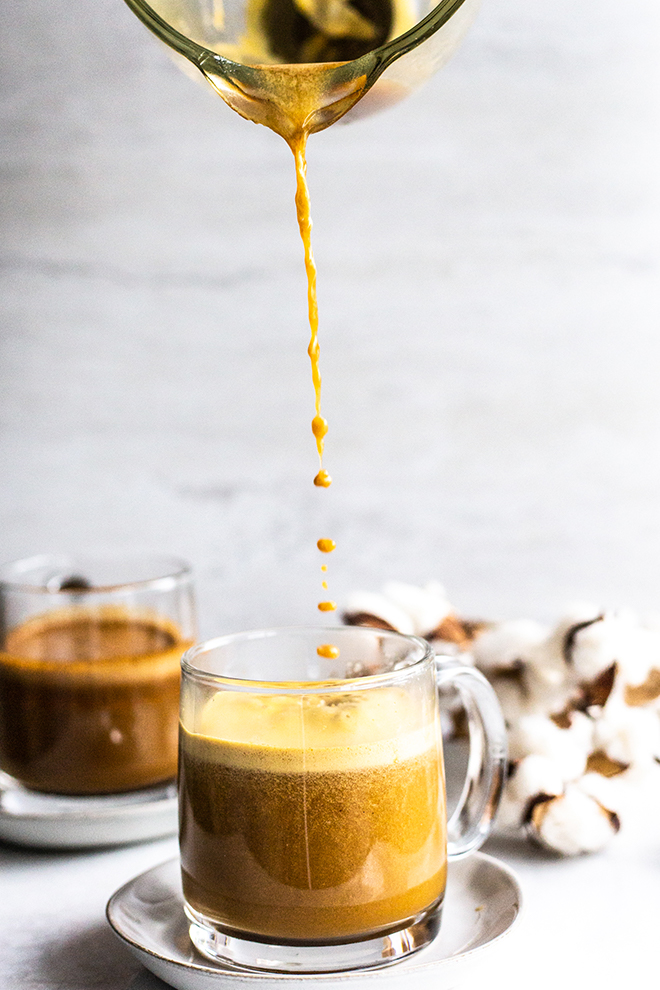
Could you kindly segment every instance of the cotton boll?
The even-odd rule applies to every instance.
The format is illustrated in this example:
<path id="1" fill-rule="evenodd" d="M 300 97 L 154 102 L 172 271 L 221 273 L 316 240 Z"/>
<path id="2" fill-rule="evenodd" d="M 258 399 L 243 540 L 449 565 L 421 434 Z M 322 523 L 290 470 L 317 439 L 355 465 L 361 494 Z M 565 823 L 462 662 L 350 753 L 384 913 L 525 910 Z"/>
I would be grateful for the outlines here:
<path id="1" fill-rule="evenodd" d="M 630 627 L 615 616 L 606 616 L 581 628 L 575 627 L 567 633 L 565 656 L 567 662 L 571 668 L 576 679 L 581 682 L 591 681 L 618 660 L 630 631 Z"/>
<path id="2" fill-rule="evenodd" d="M 497 817 L 498 827 L 505 829 L 519 829 L 522 825 L 530 802 L 542 795 L 560 795 L 564 789 L 564 783 L 553 762 L 544 756 L 531 755 L 526 757 L 517 764 L 506 783 Z"/>
<path id="3" fill-rule="evenodd" d="M 555 661 L 566 663 L 566 648 L 567 638 L 577 627 L 598 621 L 602 615 L 602 610 L 590 603 L 579 602 L 569 606 L 565 614 L 556 625 L 548 638 L 548 651 Z"/>
<path id="4" fill-rule="evenodd" d="M 594 720 L 582 712 L 578 711 L 574 711 L 569 714 L 570 724 L 568 728 L 558 730 L 572 740 L 573 744 L 586 754 L 590 753 L 593 747 Z"/>
<path id="5" fill-rule="evenodd" d="M 527 659 L 530 672 L 538 681 L 540 685 L 545 684 L 552 687 L 562 683 L 566 677 L 566 667 L 561 653 L 557 651 L 554 638 L 551 634 L 544 640 L 528 650 Z"/>
<path id="6" fill-rule="evenodd" d="M 588 772 L 577 781 L 575 786 L 583 793 L 595 800 L 603 807 L 609 811 L 615 813 L 620 818 L 626 813 L 631 803 L 631 782 L 626 779 L 624 773 L 614 777 L 605 777 L 598 773 Z"/>
<path id="7" fill-rule="evenodd" d="M 566 665 L 562 659 L 558 659 L 554 650 L 549 648 L 548 641 L 530 652 L 529 664 L 525 667 L 523 675 L 529 711 L 549 715 L 562 711 L 570 702 L 576 690 L 575 686 L 567 676 Z"/>
<path id="8" fill-rule="evenodd" d="M 656 760 L 651 760 L 640 763 L 635 763 L 618 776 L 611 779 L 611 783 L 619 785 L 622 793 L 622 805 L 623 813 L 626 817 L 648 815 L 650 811 L 655 817 L 660 811 L 660 766 Z M 619 811 L 617 806 L 612 810 Z"/>
<path id="9" fill-rule="evenodd" d="M 514 761 L 531 754 L 541 755 L 552 761 L 564 781 L 571 781 L 581 776 L 584 771 L 589 750 L 579 733 L 561 729 L 548 718 L 541 715 L 528 715 L 522 717 L 513 727 L 509 734 L 509 756 Z"/>
<path id="10" fill-rule="evenodd" d="M 546 847 L 563 855 L 577 855 L 582 853 L 599 851 L 607 845 L 619 829 L 618 817 L 601 806 L 598 802 L 572 784 L 562 796 L 537 804 L 532 811 L 528 828 L 530 836 Z"/>
<path id="11" fill-rule="evenodd" d="M 641 626 L 632 612 L 605 613 L 603 618 L 581 628 L 577 627 L 567 633 L 566 648 L 566 659 L 572 670 L 574 678 L 581 682 L 590 682 L 615 662 L 625 681 L 643 682 L 655 662 L 660 663 L 660 635 Z"/>
<path id="12" fill-rule="evenodd" d="M 593 749 L 602 750 L 612 760 L 628 765 L 648 763 L 660 755 L 660 719 L 652 709 L 644 708 L 631 708 L 618 696 L 611 696 L 601 715 L 594 724 Z"/>
<path id="13" fill-rule="evenodd" d="M 621 630 L 616 622 L 611 620 L 604 620 L 594 623 L 576 632 L 567 651 L 567 659 L 576 680 L 582 682 L 593 680 L 603 671 L 615 663 L 621 652 L 622 639 Z"/>
<path id="14" fill-rule="evenodd" d="M 538 646 L 547 638 L 547 630 L 539 623 L 529 620 L 517 620 L 499 623 L 479 634 L 472 647 L 472 651 L 476 664 L 486 673 L 494 670 L 513 667 L 526 660 L 530 650 Z"/>
<path id="15" fill-rule="evenodd" d="M 546 756 L 531 754 L 520 761 L 516 766 L 512 775 L 507 782 L 507 790 L 511 798 L 524 807 L 530 799 L 542 794 L 554 796 L 562 794 L 564 790 L 564 781 L 555 763 Z"/>
<path id="16" fill-rule="evenodd" d="M 644 683 L 653 669 L 660 669 L 660 633 L 640 626 L 630 626 L 621 640 L 617 661 L 622 678 L 626 683 L 638 685 Z"/>
<path id="17" fill-rule="evenodd" d="M 396 630 L 405 634 L 415 634 L 415 626 L 413 620 L 406 611 L 383 594 L 368 592 L 355 592 L 348 600 L 345 612 L 345 619 L 350 623 L 352 617 L 359 616 L 372 616 L 383 621 Z"/>
<path id="18" fill-rule="evenodd" d="M 423 588 L 400 582 L 389 582 L 383 587 L 383 592 L 386 597 L 409 616 L 412 623 L 413 631 L 418 635 L 427 635 L 438 627 L 452 610 L 441 585 L 433 583 Z"/>

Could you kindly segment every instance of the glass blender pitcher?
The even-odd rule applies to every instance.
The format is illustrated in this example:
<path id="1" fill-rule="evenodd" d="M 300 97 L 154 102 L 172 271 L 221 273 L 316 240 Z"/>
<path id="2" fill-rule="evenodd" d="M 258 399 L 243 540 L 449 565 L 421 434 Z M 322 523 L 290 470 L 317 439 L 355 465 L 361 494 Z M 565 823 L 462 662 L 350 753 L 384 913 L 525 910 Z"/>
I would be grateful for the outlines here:
<path id="1" fill-rule="evenodd" d="M 476 15 L 480 0 L 408 0 L 273 0 L 149 0 L 125 0 L 140 19 L 179 56 L 200 71 L 229 106 L 248 119 L 272 128 L 290 143 L 302 135 L 320 131 L 350 112 L 352 117 L 362 116 L 399 101 L 443 66 L 456 49 Z"/>

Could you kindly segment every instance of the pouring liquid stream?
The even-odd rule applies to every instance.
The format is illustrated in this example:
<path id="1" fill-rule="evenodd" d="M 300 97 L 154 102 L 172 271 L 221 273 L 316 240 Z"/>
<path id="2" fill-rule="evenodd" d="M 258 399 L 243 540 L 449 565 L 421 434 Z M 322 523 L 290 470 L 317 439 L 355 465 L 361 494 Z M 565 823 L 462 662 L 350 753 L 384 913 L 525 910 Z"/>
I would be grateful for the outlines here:
<path id="1" fill-rule="evenodd" d="M 317 275 L 311 241 L 312 222 L 310 197 L 306 177 L 306 146 L 307 136 L 304 132 L 289 142 L 295 159 L 296 179 L 296 209 L 300 233 L 303 244 L 307 285 L 308 314 L 310 330 L 310 339 L 308 347 L 315 398 L 315 414 L 311 424 L 316 443 L 320 469 L 314 478 L 314 486 L 327 489 L 333 481 L 323 466 L 324 444 L 328 429 L 328 424 L 321 411 L 321 391 L 322 381 L 319 364 L 320 350 L 318 335 L 319 322 L 316 280 Z M 318 655 L 335 660 L 339 655 L 339 649 L 332 644 L 322 644 L 317 649 Z M 317 546 L 320 552 L 327 554 L 335 549 L 334 541 L 327 539 L 318 539 Z M 332 612 L 337 608 L 333 600 L 325 600 L 318 603 L 319 612 Z M 328 587 L 327 580 L 323 580 L 322 587 L 326 592 Z M 325 574 L 328 565 L 323 565 Z"/>
<path id="2" fill-rule="evenodd" d="M 312 481 L 317 488 L 328 489 L 333 480 L 323 465 L 325 439 L 328 431 L 328 424 L 321 411 L 321 387 L 318 302 L 317 297 L 317 272 L 312 248 L 311 235 L 312 228 L 310 195 L 306 175 L 306 146 L 309 133 L 319 128 L 318 114 L 324 110 L 324 101 L 321 96 L 323 74 L 329 69 L 325 63 L 305 66 L 289 66 L 267 67 L 278 76 L 281 70 L 280 106 L 259 99 L 257 94 L 251 94 L 251 99 L 240 98 L 234 93 L 229 94 L 217 84 L 217 77 L 207 73 L 208 79 L 227 103 L 244 117 L 268 126 L 286 140 L 294 156 L 296 180 L 295 204 L 298 224 L 304 250 L 304 259 L 307 283 L 307 303 L 310 334 L 308 347 L 315 400 L 315 411 L 311 426 L 317 449 L 319 469 Z M 340 650 L 332 643 L 323 643 L 316 649 L 320 656 L 336 660 Z M 336 611 L 336 603 L 328 597 L 318 603 L 318 610 L 324 614 Z M 316 543 L 319 551 L 325 555 L 335 550 L 334 541 L 323 538 Z M 357 101 L 361 88 L 359 80 L 348 98 Z M 327 564 L 323 563 L 322 589 L 327 592 Z"/>
<path id="3" fill-rule="evenodd" d="M 245 41 L 252 54 L 251 59 L 246 57 L 247 52 L 227 52 L 232 57 L 257 65 L 263 81 L 261 88 L 254 85 L 254 77 L 236 77 L 230 84 L 210 59 L 199 66 L 209 82 L 229 106 L 248 120 L 265 125 L 285 139 L 294 156 L 296 180 L 296 213 L 304 250 L 310 335 L 308 348 L 315 398 L 315 413 L 311 424 L 318 455 L 319 469 L 312 481 L 317 488 L 328 489 L 333 480 L 322 464 L 328 424 L 321 411 L 321 388 L 317 275 L 311 240 L 312 223 L 310 198 L 306 175 L 306 147 L 309 134 L 324 129 L 344 115 L 363 95 L 367 82 L 365 75 L 343 73 L 344 65 L 358 53 L 345 46 L 359 43 L 364 51 L 383 40 L 395 23 L 398 32 L 415 21 L 406 0 L 369 0 L 367 18 L 357 13 L 355 7 L 343 0 L 329 6 L 314 0 L 296 0 L 299 9 L 310 15 L 316 31 L 300 48 L 285 52 L 289 39 L 277 38 L 279 20 L 275 18 L 271 43 L 262 35 L 264 19 L 256 16 L 259 6 L 254 6 Z M 261 58 L 271 54 L 276 46 L 293 61 L 287 64 L 261 64 Z M 329 642 L 317 648 L 318 655 L 331 659 L 339 656 L 339 649 Z M 331 539 L 320 539 L 317 543 L 318 550 L 325 555 L 336 549 Z M 336 611 L 336 603 L 327 597 L 317 604 L 323 614 Z M 327 566 L 324 562 L 322 588 L 327 593 Z M 215 18 L 222 18 L 222 4 L 218 2 L 214 10 Z M 330 60 L 345 55 L 347 62 Z"/>

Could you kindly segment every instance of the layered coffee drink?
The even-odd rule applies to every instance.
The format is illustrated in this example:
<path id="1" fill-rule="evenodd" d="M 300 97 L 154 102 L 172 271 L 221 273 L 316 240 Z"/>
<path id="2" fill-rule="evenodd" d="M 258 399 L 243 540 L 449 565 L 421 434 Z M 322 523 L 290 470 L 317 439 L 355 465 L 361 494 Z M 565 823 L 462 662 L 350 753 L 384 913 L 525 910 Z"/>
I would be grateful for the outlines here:
<path id="1" fill-rule="evenodd" d="M 5 633 L 0 659 L 0 767 L 33 790 L 72 795 L 115 793 L 137 789 L 171 779 L 176 775 L 180 657 L 191 642 L 184 640 L 175 624 L 152 614 L 116 607 L 78 608 L 56 610 L 29 620 Z"/>
<path id="2" fill-rule="evenodd" d="M 195 721 L 196 733 L 182 727 L 180 757 L 180 839 L 184 897 L 193 914 L 226 933 L 272 942 L 319 944 L 361 939 L 403 928 L 442 900 L 446 877 L 446 822 L 439 729 L 434 718 L 420 725 L 419 706 L 403 688 L 391 687 L 314 695 L 263 695 L 226 690 L 213 695 Z"/>

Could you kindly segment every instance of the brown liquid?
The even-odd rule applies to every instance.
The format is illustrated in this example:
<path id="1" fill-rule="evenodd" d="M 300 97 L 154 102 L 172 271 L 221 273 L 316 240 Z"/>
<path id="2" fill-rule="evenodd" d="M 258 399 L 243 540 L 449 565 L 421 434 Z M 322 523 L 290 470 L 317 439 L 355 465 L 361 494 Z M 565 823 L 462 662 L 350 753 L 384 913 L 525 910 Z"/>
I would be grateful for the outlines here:
<path id="1" fill-rule="evenodd" d="M 0 652 L 0 767 L 32 789 L 63 794 L 100 794 L 127 791 L 171 779 L 176 775 L 180 657 L 190 643 L 183 641 L 173 624 L 109 607 L 98 611 L 66 610 L 30 620 L 5 635 L 4 651 Z"/>
<path id="2" fill-rule="evenodd" d="M 297 710 L 272 712 L 272 738 L 259 745 L 215 738 L 182 730 L 180 760 L 181 855 L 184 896 L 194 909 L 226 931 L 271 940 L 322 942 L 364 937 L 398 928 L 438 902 L 443 896 L 446 874 L 443 796 L 439 755 L 432 732 L 413 730 L 395 739 L 371 739 L 376 709 L 368 706 L 363 727 L 371 741 L 360 741 L 360 723 L 347 731 L 358 738 L 349 745 L 323 745 L 327 735 L 346 740 L 344 725 L 359 716 L 360 702 L 321 699 L 318 713 L 304 712 L 308 746 L 299 740 L 301 699 L 287 699 Z M 265 705 L 254 725 L 267 724 L 273 699 L 252 698 L 237 705 Z M 252 713 L 239 711 L 233 721 L 243 719 L 245 736 L 252 731 Z M 232 721 L 224 698 L 219 723 Z M 293 736 L 290 746 L 274 745 L 282 734 Z M 392 718 L 392 706 L 383 702 L 387 715 Z M 314 717 L 321 719 L 315 731 Z"/>

